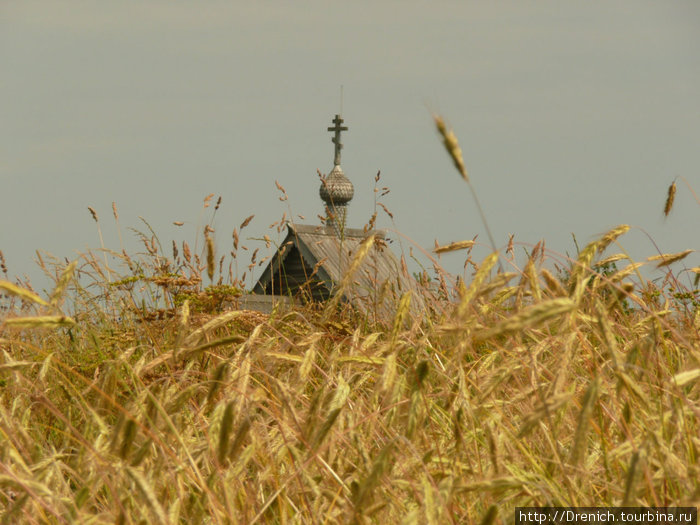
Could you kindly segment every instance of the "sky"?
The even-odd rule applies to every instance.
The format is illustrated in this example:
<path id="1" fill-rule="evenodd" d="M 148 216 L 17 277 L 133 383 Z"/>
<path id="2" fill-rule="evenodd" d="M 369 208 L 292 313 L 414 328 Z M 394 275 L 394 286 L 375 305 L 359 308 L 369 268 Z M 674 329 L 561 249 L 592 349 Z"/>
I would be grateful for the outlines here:
<path id="1" fill-rule="evenodd" d="M 102 245 L 87 206 L 97 210 L 105 248 L 119 250 L 122 242 L 132 254 L 143 249 L 131 228 L 147 232 L 146 220 L 166 247 L 172 240 L 194 242 L 212 212 L 201 207 L 208 193 L 223 199 L 213 223 L 219 254 L 230 250 L 232 230 L 251 214 L 256 215 L 243 236 L 262 237 L 284 212 L 301 222 L 316 224 L 322 209 L 317 171 L 331 171 L 334 151 L 327 128 L 340 111 L 350 131 L 343 134 L 342 168 L 356 187 L 347 225 L 362 228 L 375 209 L 374 176 L 381 170 L 380 186 L 392 190 L 381 200 L 394 215 L 393 221 L 380 209 L 378 227 L 398 230 L 402 248 L 423 248 L 478 236 L 477 258 L 488 254 L 487 237 L 468 187 L 455 171 L 438 138 L 430 115 L 440 113 L 457 134 L 470 176 L 498 246 L 505 248 L 512 233 L 519 252 L 543 239 L 552 252 L 576 254 L 572 232 L 581 246 L 621 222 L 634 227 L 620 242 L 638 260 L 651 255 L 698 248 L 699 205 L 691 190 L 700 195 L 700 4 L 696 0 L 664 2 L 642 0 L 570 1 L 373 1 L 335 2 L 124 0 L 119 2 L 4 0 L 0 4 L 0 240 L 10 277 L 25 276 L 42 285 L 35 250 L 70 259 Z M 450 272 L 463 272 L 464 254 L 443 255 L 441 262 Z M 669 218 L 662 214 L 667 188 L 677 179 L 677 198 Z M 286 189 L 288 200 L 280 202 L 275 180 Z M 111 213 L 114 201 L 119 212 L 119 230 Z M 696 253 L 684 265 L 700 265 Z"/>

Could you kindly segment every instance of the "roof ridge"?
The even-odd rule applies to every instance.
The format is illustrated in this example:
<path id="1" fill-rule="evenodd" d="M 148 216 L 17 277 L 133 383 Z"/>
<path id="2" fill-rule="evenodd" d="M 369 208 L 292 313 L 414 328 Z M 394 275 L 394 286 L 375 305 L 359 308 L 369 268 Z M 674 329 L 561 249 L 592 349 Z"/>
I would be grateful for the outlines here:
<path id="1" fill-rule="evenodd" d="M 334 228 L 326 226 L 318 225 L 299 224 L 288 221 L 287 224 L 289 230 L 298 233 L 309 233 L 321 235 L 327 235 L 337 237 L 337 233 Z M 345 237 L 364 238 L 374 234 L 379 238 L 384 239 L 386 236 L 386 230 L 368 230 L 353 228 L 344 228 L 343 233 Z"/>

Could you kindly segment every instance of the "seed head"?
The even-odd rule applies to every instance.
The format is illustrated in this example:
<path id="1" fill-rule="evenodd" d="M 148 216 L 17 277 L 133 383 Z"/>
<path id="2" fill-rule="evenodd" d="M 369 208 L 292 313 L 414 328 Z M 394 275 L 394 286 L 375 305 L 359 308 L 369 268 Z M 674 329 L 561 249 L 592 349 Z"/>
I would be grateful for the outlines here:
<path id="1" fill-rule="evenodd" d="M 664 208 L 664 214 L 666 218 L 669 214 L 673 205 L 676 192 L 676 185 L 675 180 L 669 187 L 667 197 Z"/>
<path id="2" fill-rule="evenodd" d="M 213 238 L 209 234 L 206 237 L 206 246 L 207 270 L 207 274 L 210 280 L 214 280 L 213 279 L 215 268 L 215 251 Z"/>
<path id="3" fill-rule="evenodd" d="M 447 129 L 443 119 L 438 114 L 433 116 L 437 129 L 443 140 L 443 142 L 448 153 L 452 159 L 455 166 L 465 181 L 469 182 L 469 178 L 464 163 L 461 149 L 456 136 L 453 131 Z"/>

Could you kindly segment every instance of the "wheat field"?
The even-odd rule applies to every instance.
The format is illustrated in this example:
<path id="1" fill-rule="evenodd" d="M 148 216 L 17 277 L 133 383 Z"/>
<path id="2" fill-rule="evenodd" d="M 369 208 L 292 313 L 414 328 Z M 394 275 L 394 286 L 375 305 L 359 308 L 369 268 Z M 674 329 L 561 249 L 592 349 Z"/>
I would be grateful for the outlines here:
<path id="1" fill-rule="evenodd" d="M 700 502 L 700 314 L 697 284 L 700 268 L 683 269 L 686 253 L 656 255 L 638 263 L 613 250 L 630 227 L 619 225 L 584 247 L 574 260 L 555 258 L 539 243 L 519 268 L 510 247 L 479 261 L 472 260 L 471 241 L 436 248 L 435 255 L 458 250 L 470 263 L 471 281 L 455 280 L 436 265 L 434 275 L 418 274 L 420 296 L 398 296 L 395 318 L 375 319 L 336 302 L 304 305 L 267 314 L 229 308 L 244 290 L 237 267 L 239 234 L 250 218 L 233 232 L 234 252 L 218 259 L 207 227 L 200 251 L 175 243 L 167 255 L 154 234 L 140 234 L 146 251 L 136 254 L 99 249 L 68 262 L 45 256 L 39 264 L 54 281 L 54 291 L 43 298 L 26 283 L 0 281 L 4 314 L 0 326 L 0 510 L 2 523 L 403 523 L 407 524 L 512 523 L 515 506 L 698 506 Z M 661 285 L 643 277 L 640 268 L 652 268 L 663 277 Z M 418 300 L 426 306 L 423 315 L 413 315 L 410 305 Z M 666 214 L 674 202 L 669 191 Z"/>

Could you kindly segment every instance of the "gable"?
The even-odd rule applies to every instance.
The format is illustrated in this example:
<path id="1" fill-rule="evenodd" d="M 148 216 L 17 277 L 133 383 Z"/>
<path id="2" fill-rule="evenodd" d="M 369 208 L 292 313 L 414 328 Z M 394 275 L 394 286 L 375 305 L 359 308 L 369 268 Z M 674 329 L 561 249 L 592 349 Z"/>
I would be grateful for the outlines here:
<path id="1" fill-rule="evenodd" d="M 326 301 L 330 296 L 330 290 L 326 283 L 314 273 L 314 265 L 303 257 L 296 243 L 290 243 L 282 256 L 278 253 L 265 271 L 253 290 L 255 293 L 267 295 L 298 296 L 309 298 L 315 301 Z M 287 244 L 286 240 L 283 245 Z"/>
<path id="2" fill-rule="evenodd" d="M 253 291 L 262 294 L 297 295 L 309 290 L 314 301 L 324 301 L 337 290 L 363 240 L 374 233 L 375 242 L 353 275 L 350 284 L 343 294 L 345 299 L 364 311 L 384 311 L 390 313 L 403 293 L 417 288 L 415 282 L 402 271 L 400 263 L 386 244 L 383 231 L 366 232 L 362 230 L 345 228 L 343 237 L 339 238 L 334 229 L 321 226 L 300 225 L 288 223 L 288 234 L 283 243 L 283 247 L 272 259 L 256 284 Z"/>

